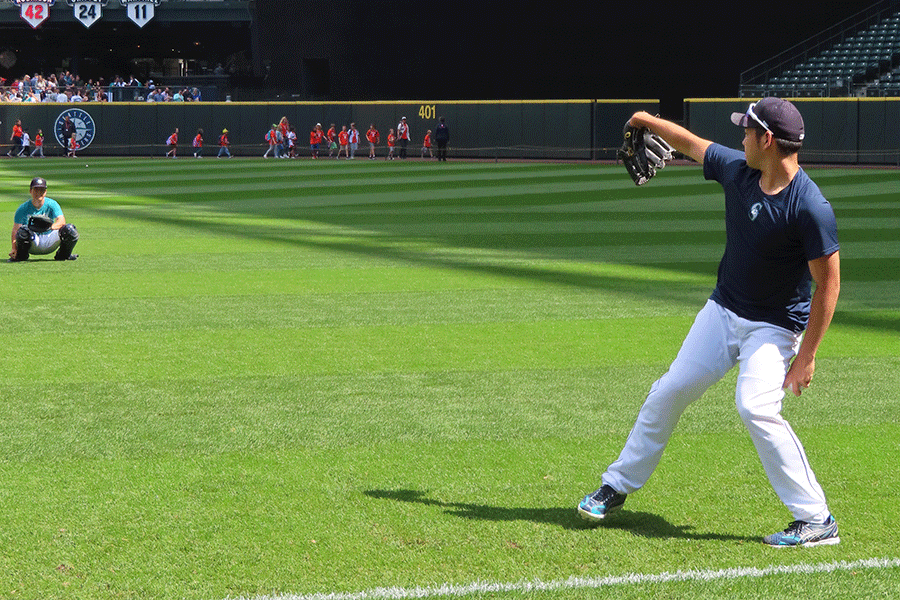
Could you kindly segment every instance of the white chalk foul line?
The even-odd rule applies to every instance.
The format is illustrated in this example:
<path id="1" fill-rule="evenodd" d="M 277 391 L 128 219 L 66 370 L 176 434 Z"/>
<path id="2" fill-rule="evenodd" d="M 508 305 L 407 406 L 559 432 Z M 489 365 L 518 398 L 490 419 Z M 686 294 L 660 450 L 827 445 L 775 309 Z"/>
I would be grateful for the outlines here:
<path id="1" fill-rule="evenodd" d="M 527 592 L 598 588 L 628 585 L 696 581 L 708 581 L 762 577 L 789 574 L 816 574 L 867 569 L 887 569 L 900 568 L 900 558 L 874 558 L 849 562 L 843 561 L 838 562 L 775 566 L 760 568 L 751 567 L 714 570 L 691 570 L 657 574 L 632 574 L 594 578 L 574 577 L 564 580 L 548 581 L 525 581 L 514 583 L 501 583 L 479 582 L 463 585 L 448 585 L 407 588 L 377 588 L 367 591 L 340 593 L 321 593 L 297 595 L 257 596 L 251 598 L 242 597 L 233 600 L 403 600 L 423 598 L 443 598 L 477 594 L 504 592 Z"/>

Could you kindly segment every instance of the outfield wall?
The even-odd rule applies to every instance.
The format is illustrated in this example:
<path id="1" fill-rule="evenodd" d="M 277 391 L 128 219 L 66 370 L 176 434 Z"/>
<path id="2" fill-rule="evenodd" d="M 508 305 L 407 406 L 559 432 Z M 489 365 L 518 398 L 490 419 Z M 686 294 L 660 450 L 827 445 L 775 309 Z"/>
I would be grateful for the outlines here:
<path id="1" fill-rule="evenodd" d="M 621 142 L 623 124 L 637 109 L 658 112 L 658 100 L 570 100 L 565 101 L 467 101 L 430 102 L 416 101 L 361 103 L 233 103 L 229 102 L 159 103 L 0 104 L 0 140 L 8 146 L 14 121 L 19 118 L 32 139 L 39 128 L 46 136 L 45 155 L 56 156 L 64 154 L 62 147 L 51 134 L 61 114 L 70 109 L 84 111 L 93 123 L 93 135 L 89 144 L 81 153 L 88 155 L 159 156 L 165 155 L 165 142 L 176 126 L 179 130 L 180 155 L 190 154 L 191 141 L 199 128 L 204 130 L 205 156 L 217 154 L 217 140 L 223 128 L 229 129 L 233 155 L 261 156 L 266 148 L 264 137 L 271 125 L 286 116 L 296 130 L 302 157 L 309 155 L 309 131 L 318 121 L 326 130 L 332 122 L 340 127 L 355 122 L 365 143 L 364 131 L 374 122 L 382 137 L 381 157 L 386 153 L 384 146 L 389 128 L 394 128 L 405 115 L 411 128 L 410 155 L 419 157 L 426 129 L 435 130 L 439 117 L 444 116 L 451 132 L 451 155 L 475 158 L 612 159 Z M 362 142 L 360 153 L 368 155 L 367 145 Z"/>
<path id="2" fill-rule="evenodd" d="M 406 116 L 411 128 L 410 154 L 418 157 L 426 129 L 435 129 L 439 117 L 444 115 L 451 131 L 452 156 L 489 159 L 614 159 L 625 121 L 637 110 L 658 113 L 658 100 L 570 100 L 566 101 L 484 101 L 337 103 L 290 102 L 286 103 L 162 103 L 0 104 L 0 140 L 8 145 L 14 120 L 20 119 L 33 138 L 39 128 L 46 134 L 46 155 L 63 155 L 63 150 L 51 134 L 62 111 L 79 110 L 90 116 L 94 134 L 84 155 L 160 156 L 165 153 L 165 141 L 176 126 L 180 129 L 181 154 L 189 154 L 191 141 L 199 127 L 204 129 L 206 156 L 217 153 L 216 141 L 223 128 L 229 128 L 233 154 L 241 156 L 261 155 L 265 150 L 264 133 L 284 115 L 296 127 L 301 156 L 308 156 L 309 129 L 316 123 L 341 125 L 355 122 L 362 133 L 374 122 L 382 135 L 382 157 L 388 130 Z M 805 118 L 807 135 L 801 157 L 803 161 L 849 164 L 900 164 L 900 98 L 818 98 L 794 100 Z M 739 148 L 741 135 L 730 122 L 730 113 L 746 110 L 748 99 L 686 99 L 684 121 L 695 134 Z M 367 155 L 367 146 L 361 143 L 363 155 Z"/>
<path id="3" fill-rule="evenodd" d="M 869 164 L 900 165 L 900 98 L 791 98 L 803 116 L 806 134 L 800 161 L 808 163 Z M 731 112 L 745 112 L 750 101 L 746 99 L 687 99 L 685 103 L 685 123 L 696 135 L 739 148 L 742 132 L 735 132 L 730 120 Z"/>

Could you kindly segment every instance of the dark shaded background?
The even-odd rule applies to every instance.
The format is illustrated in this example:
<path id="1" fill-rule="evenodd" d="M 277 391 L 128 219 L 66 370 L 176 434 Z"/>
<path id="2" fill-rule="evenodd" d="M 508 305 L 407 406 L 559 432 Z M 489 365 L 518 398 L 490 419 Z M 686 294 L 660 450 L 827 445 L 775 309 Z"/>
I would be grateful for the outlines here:
<path id="1" fill-rule="evenodd" d="M 84 77 L 128 75 L 135 58 L 148 57 L 158 60 L 174 56 L 209 65 L 244 62 L 234 81 L 253 90 L 249 99 L 359 100 L 660 99 L 663 115 L 678 116 L 685 97 L 734 97 L 739 93 L 740 73 L 871 7 L 898 6 L 900 2 L 829 2 L 756 0 L 752 2 L 528 2 L 456 0 L 430 2 L 407 0 L 254 0 L 247 22 L 165 22 L 163 4 L 156 18 L 143 29 L 111 19 L 115 8 L 120 12 L 117 1 L 109 3 L 107 16 L 88 30 L 79 23 L 58 18 L 33 31 L 14 14 L 0 29 L 0 51 L 12 50 L 17 58 L 15 66 L 0 70 L 0 75 L 12 80 L 27 72 L 52 72 L 64 64 L 75 66 Z M 72 9 L 59 1 L 52 14 L 61 16 Z M 205 8 L 216 3 L 192 3 Z"/>

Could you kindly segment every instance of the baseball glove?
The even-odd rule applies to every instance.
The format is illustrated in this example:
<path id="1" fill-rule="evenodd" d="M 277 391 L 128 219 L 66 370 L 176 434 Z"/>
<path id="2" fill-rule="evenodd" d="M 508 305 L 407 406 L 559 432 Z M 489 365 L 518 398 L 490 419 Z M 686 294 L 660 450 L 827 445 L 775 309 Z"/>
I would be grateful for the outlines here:
<path id="1" fill-rule="evenodd" d="M 28 229 L 33 232 L 39 233 L 49 231 L 53 224 L 53 220 L 45 215 L 35 214 L 28 217 Z"/>
<path id="2" fill-rule="evenodd" d="M 617 157 L 623 163 L 636 185 L 640 186 L 656 175 L 656 170 L 664 168 L 667 161 L 672 160 L 674 149 L 664 140 L 644 127 L 638 128 L 626 123 L 624 130 L 624 141 L 622 146 L 617 152 Z"/>

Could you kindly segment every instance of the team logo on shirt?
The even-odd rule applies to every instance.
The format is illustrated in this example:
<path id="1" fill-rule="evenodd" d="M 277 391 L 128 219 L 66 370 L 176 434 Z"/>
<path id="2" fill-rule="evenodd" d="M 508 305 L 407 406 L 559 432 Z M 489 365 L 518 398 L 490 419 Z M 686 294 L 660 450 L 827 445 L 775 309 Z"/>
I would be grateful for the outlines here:
<path id="1" fill-rule="evenodd" d="M 54 128 L 55 137 L 58 143 L 64 148 L 68 148 L 70 141 L 63 136 L 63 128 L 66 115 L 70 120 L 75 126 L 76 140 L 78 149 L 83 149 L 90 145 L 96 133 L 96 128 L 95 123 L 90 114 L 81 109 L 74 108 L 63 111 L 57 118 Z"/>
<path id="2" fill-rule="evenodd" d="M 756 203 L 751 206 L 749 213 L 750 221 L 755 221 L 759 213 L 762 208 L 762 203 Z"/>

